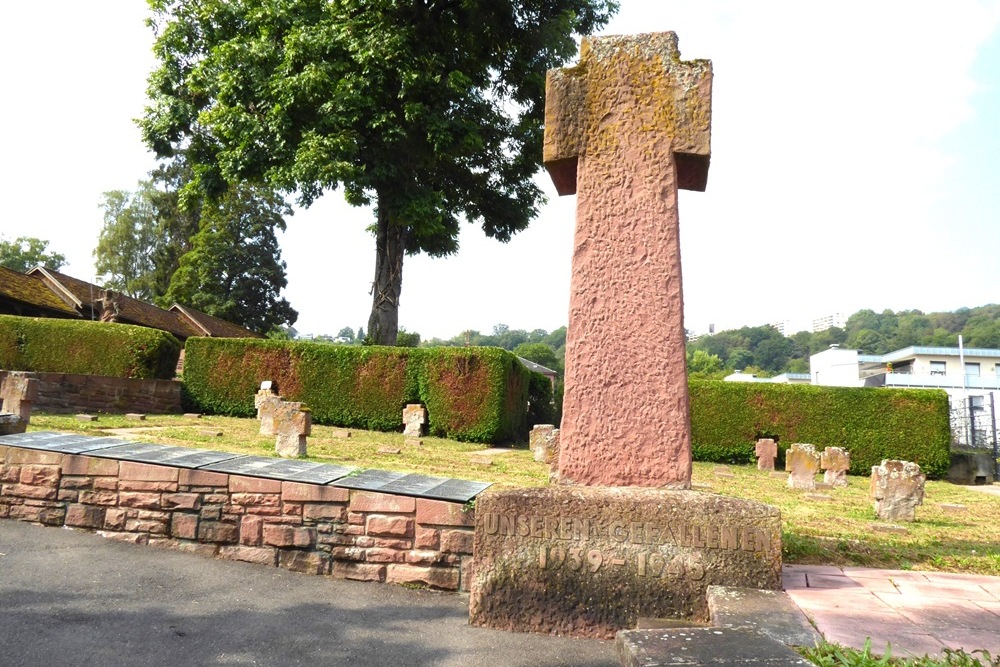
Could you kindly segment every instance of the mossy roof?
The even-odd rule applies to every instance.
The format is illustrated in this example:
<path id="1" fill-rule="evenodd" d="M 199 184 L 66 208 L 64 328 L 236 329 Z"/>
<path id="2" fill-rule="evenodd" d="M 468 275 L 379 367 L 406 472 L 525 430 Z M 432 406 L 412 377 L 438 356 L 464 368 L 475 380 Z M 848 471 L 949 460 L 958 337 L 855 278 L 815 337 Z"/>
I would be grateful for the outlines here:
<path id="1" fill-rule="evenodd" d="M 260 335 L 236 324 L 227 321 L 207 314 L 187 306 L 175 304 L 169 309 L 178 314 L 183 318 L 187 318 L 193 326 L 202 330 L 198 335 L 226 338 L 261 338 Z"/>
<path id="2" fill-rule="evenodd" d="M 78 311 L 60 298 L 36 275 L 28 275 L 0 266 L 0 299 L 7 299 L 32 306 L 43 310 L 54 311 L 62 316 L 80 317 Z"/>

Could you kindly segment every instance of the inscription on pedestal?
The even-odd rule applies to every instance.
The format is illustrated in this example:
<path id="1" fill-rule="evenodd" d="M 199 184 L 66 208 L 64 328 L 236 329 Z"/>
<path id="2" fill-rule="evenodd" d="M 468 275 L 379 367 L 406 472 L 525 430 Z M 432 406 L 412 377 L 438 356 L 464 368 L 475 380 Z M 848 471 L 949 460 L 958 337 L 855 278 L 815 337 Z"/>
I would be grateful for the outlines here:
<path id="1" fill-rule="evenodd" d="M 616 630 L 634 627 L 638 617 L 672 617 L 706 619 L 705 588 L 723 582 L 743 587 L 777 589 L 780 585 L 780 516 L 775 508 L 734 498 L 694 492 L 628 488 L 577 488 L 526 489 L 481 495 L 477 500 L 475 550 L 477 562 L 470 607 L 471 623 L 501 629 L 611 638 Z"/>

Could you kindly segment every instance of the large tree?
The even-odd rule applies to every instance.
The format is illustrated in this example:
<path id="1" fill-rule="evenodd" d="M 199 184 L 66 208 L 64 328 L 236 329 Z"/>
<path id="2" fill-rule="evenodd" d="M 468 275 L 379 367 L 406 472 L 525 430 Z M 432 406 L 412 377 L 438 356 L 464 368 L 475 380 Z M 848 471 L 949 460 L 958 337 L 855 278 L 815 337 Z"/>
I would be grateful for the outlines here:
<path id="1" fill-rule="evenodd" d="M 162 157 L 185 149 L 195 165 L 196 184 L 208 193 L 223 191 L 227 183 L 264 179 L 286 192 L 295 192 L 306 207 L 325 191 L 342 187 L 349 204 L 374 206 L 376 257 L 368 335 L 377 344 L 395 343 L 404 254 L 424 252 L 441 257 L 457 251 L 460 218 L 479 223 L 487 235 L 506 242 L 535 216 L 543 195 L 532 181 L 541 157 L 545 70 L 564 64 L 577 51 L 574 36 L 601 28 L 617 8 L 616 0 L 269 0 L 150 0 L 159 66 L 150 76 L 150 104 L 141 123 L 145 140 Z"/>
<path id="2" fill-rule="evenodd" d="M 284 216 L 291 215 L 291 210 L 279 195 L 244 184 L 232 187 L 220 198 L 204 204 L 201 210 L 200 231 L 191 239 L 192 249 L 180 257 L 178 269 L 174 272 L 163 301 L 185 304 L 266 335 L 275 327 L 292 325 L 297 318 L 297 313 L 279 293 L 286 285 L 285 264 L 280 258 L 280 250 L 274 230 L 285 230 Z"/>
<path id="3" fill-rule="evenodd" d="M 47 252 L 49 241 L 31 237 L 19 237 L 12 241 L 7 241 L 0 237 L 0 266 L 20 272 L 26 272 L 38 265 L 57 270 L 65 263 L 66 259 L 64 255 L 56 252 Z"/>
<path id="4" fill-rule="evenodd" d="M 100 205 L 104 212 L 104 221 L 94 253 L 95 267 L 103 285 L 132 297 L 148 301 L 162 294 L 156 288 L 154 278 L 155 265 L 153 259 L 157 246 L 162 243 L 162 237 L 158 233 L 158 214 L 151 195 L 155 186 L 149 181 L 141 181 L 134 192 L 118 190 L 103 193 L 103 200 Z"/>

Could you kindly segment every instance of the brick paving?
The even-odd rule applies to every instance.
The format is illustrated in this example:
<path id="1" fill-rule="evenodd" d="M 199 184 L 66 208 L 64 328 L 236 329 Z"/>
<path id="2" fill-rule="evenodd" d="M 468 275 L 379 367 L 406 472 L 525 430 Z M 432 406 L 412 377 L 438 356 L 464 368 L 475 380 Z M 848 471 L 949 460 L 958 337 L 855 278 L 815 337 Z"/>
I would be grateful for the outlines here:
<path id="1" fill-rule="evenodd" d="M 785 591 L 828 641 L 860 649 L 870 637 L 874 652 L 883 653 L 888 642 L 895 656 L 919 656 L 938 653 L 944 648 L 971 650 L 985 649 L 994 655 L 1000 654 L 1000 577 L 946 573 L 887 570 L 847 567 L 786 565 L 783 574 Z"/>

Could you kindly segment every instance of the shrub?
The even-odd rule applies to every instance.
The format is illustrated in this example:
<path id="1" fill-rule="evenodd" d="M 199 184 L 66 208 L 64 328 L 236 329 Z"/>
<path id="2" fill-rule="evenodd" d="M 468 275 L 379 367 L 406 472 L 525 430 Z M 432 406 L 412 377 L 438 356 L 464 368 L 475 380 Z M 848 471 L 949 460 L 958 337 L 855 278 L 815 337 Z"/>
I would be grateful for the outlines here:
<path id="1" fill-rule="evenodd" d="M 423 403 L 428 409 L 430 434 L 483 443 L 517 440 L 526 429 L 526 409 L 528 398 L 528 373 L 510 352 L 493 348 L 430 348 L 420 349 L 373 346 L 331 346 L 314 343 L 265 340 L 192 338 L 187 341 L 184 376 L 185 396 L 191 408 L 209 413 L 249 416 L 254 414 L 253 397 L 261 380 L 275 380 L 280 393 L 290 400 L 302 401 L 311 409 L 314 422 L 383 431 L 401 429 L 401 409 L 408 403 Z"/>
<path id="2" fill-rule="evenodd" d="M 947 474 L 949 462 L 950 430 L 948 400 L 945 392 L 938 390 L 851 388 L 710 381 L 690 381 L 690 397 L 693 453 L 696 460 L 740 462 L 752 461 L 755 440 L 759 437 L 778 438 L 781 455 L 794 442 L 811 443 L 821 449 L 826 446 L 844 447 L 851 453 L 851 474 L 866 475 L 884 459 L 901 459 L 916 462 L 929 477 L 941 477 Z"/>
<path id="3" fill-rule="evenodd" d="M 552 382 L 548 377 L 536 372 L 531 372 L 529 380 L 529 405 L 527 417 L 527 425 L 529 429 L 538 424 L 553 424 L 557 426 L 555 406 L 553 400 L 553 393 Z"/>
<path id="4" fill-rule="evenodd" d="M 181 347 L 180 342 L 170 333 L 160 330 L 124 324 L 0 315 L 0 367 L 10 370 L 83 374 L 142 379 L 173 378 Z"/>

